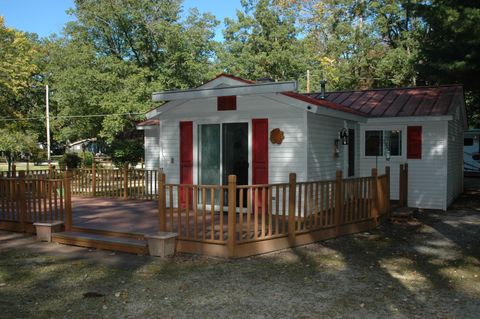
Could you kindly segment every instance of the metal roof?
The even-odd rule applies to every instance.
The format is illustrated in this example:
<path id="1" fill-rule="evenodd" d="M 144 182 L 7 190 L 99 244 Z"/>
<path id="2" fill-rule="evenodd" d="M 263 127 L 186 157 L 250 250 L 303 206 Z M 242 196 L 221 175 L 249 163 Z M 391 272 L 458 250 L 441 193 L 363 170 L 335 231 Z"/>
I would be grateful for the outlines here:
<path id="1" fill-rule="evenodd" d="M 325 100 L 351 109 L 362 113 L 370 117 L 391 117 L 414 116 L 438 116 L 451 114 L 459 97 L 463 100 L 463 89 L 462 85 L 444 85 L 446 86 L 426 87 L 417 87 L 395 88 L 376 89 L 352 91 L 330 92 L 325 94 L 325 99 L 321 99 L 320 93 L 311 93 L 305 95 L 317 100 Z"/>

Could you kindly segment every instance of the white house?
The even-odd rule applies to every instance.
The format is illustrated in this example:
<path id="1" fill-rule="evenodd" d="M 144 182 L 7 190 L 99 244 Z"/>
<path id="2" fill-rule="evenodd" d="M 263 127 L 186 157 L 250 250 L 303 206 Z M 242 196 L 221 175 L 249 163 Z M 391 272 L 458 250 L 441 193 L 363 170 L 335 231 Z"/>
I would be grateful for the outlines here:
<path id="1" fill-rule="evenodd" d="M 259 184 L 287 182 L 289 172 L 296 172 L 298 181 L 309 181 L 335 178 L 335 170 L 342 169 L 345 176 L 367 176 L 375 166 L 382 172 L 387 165 L 391 167 L 391 197 L 398 200 L 398 170 L 401 163 L 409 163 L 408 205 L 412 207 L 446 209 L 463 190 L 463 132 L 467 127 L 462 86 L 423 87 L 306 94 L 296 93 L 296 82 L 253 82 L 223 74 L 195 89 L 154 93 L 153 101 L 167 101 L 161 106 L 148 112 L 146 121 L 136 126 L 145 131 L 146 169 L 164 168 L 168 183 L 225 184 L 228 174 L 237 174 L 238 184 Z"/>

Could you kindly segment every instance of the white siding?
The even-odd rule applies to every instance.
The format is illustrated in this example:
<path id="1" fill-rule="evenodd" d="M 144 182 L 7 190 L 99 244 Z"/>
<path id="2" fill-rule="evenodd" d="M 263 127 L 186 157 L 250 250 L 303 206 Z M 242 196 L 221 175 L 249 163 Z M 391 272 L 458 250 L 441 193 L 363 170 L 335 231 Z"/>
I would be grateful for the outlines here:
<path id="1" fill-rule="evenodd" d="M 216 98 L 192 100 L 186 102 L 159 116 L 161 123 L 160 142 L 161 152 L 161 165 L 164 169 L 168 183 L 179 183 L 179 121 L 194 121 L 194 183 L 196 179 L 196 133 L 198 124 L 214 123 L 245 122 L 249 123 L 250 139 L 249 144 L 251 149 L 251 118 L 269 118 L 269 132 L 275 128 L 283 130 L 285 138 L 281 145 L 269 143 L 269 183 L 279 183 L 288 181 L 288 173 L 293 172 L 297 173 L 297 180 L 301 181 L 306 180 L 307 175 L 306 160 L 306 133 L 307 129 L 305 111 L 277 102 L 267 96 L 241 96 L 237 98 L 237 111 L 217 111 Z M 250 166 L 249 178 L 251 179 L 251 165 Z M 249 161 L 251 163 L 251 153 Z"/>
<path id="2" fill-rule="evenodd" d="M 447 206 L 451 204 L 463 191 L 463 134 L 464 136 L 463 126 L 460 120 L 456 119 L 448 122 L 448 147 L 447 186 Z"/>
<path id="3" fill-rule="evenodd" d="M 145 169 L 150 170 L 158 169 L 159 155 L 159 128 L 154 128 L 152 129 L 148 129 L 144 130 L 145 146 Z"/>
<path id="4" fill-rule="evenodd" d="M 335 173 L 337 169 L 346 170 L 345 161 L 348 147 L 344 146 L 339 143 L 339 157 L 334 157 L 334 141 L 339 138 L 339 133 L 344 127 L 344 121 L 339 119 L 308 113 L 307 119 L 308 129 L 308 181 L 331 179 L 335 178 Z M 345 177 L 348 172 L 343 173 Z"/>
<path id="5" fill-rule="evenodd" d="M 396 118 L 395 122 L 378 124 L 379 123 L 361 124 L 360 132 L 361 136 L 360 159 L 361 163 L 360 176 L 367 176 L 371 174 L 371 169 L 377 166 L 379 174 L 383 174 L 386 165 L 391 167 L 391 198 L 395 200 L 399 199 L 399 165 L 403 163 L 408 163 L 409 170 L 408 197 L 408 205 L 412 207 L 439 209 L 446 209 L 447 202 L 445 197 L 447 178 L 446 174 L 447 158 L 446 121 L 442 120 L 434 122 L 422 122 L 411 124 L 417 126 L 422 126 L 422 159 L 418 160 L 406 160 L 407 125 L 401 122 L 401 118 Z M 377 130 L 402 129 L 402 156 L 395 157 L 391 157 L 390 161 L 386 161 L 385 157 L 378 157 L 377 161 L 374 157 L 364 157 L 364 133 L 365 129 Z"/>

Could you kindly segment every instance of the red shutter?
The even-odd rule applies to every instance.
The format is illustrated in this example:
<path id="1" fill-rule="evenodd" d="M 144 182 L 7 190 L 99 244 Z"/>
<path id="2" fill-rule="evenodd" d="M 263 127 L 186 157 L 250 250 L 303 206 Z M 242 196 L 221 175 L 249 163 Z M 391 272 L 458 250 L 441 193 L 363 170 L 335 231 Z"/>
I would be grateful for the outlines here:
<path id="1" fill-rule="evenodd" d="M 253 184 L 268 184 L 268 119 L 252 119 L 252 164 L 252 180 Z M 256 210 L 258 205 L 258 211 L 261 213 L 266 213 L 268 206 L 266 202 L 263 206 L 263 197 L 262 190 L 259 188 L 258 195 L 258 203 L 253 197 L 253 209 Z M 267 200 L 267 194 L 265 194 L 265 200 Z"/>
<path id="2" fill-rule="evenodd" d="M 252 170 L 252 180 L 253 184 L 268 184 L 268 119 L 252 119 L 252 134 L 253 150 L 252 159 L 253 163 Z"/>
<path id="3" fill-rule="evenodd" d="M 217 111 L 223 111 L 236 110 L 237 108 L 237 97 L 235 96 L 219 96 L 221 97 L 217 97 Z"/>
<path id="4" fill-rule="evenodd" d="M 180 122 L 180 184 L 193 184 L 193 122 L 189 121 L 184 122 Z M 185 193 L 183 189 L 180 190 L 180 196 L 182 207 L 185 207 L 186 199 Z M 192 197 L 190 191 L 189 198 L 189 203 L 192 204 Z"/>
<path id="5" fill-rule="evenodd" d="M 421 159 L 422 157 L 422 127 L 420 126 L 408 126 L 407 129 L 407 159 Z"/>

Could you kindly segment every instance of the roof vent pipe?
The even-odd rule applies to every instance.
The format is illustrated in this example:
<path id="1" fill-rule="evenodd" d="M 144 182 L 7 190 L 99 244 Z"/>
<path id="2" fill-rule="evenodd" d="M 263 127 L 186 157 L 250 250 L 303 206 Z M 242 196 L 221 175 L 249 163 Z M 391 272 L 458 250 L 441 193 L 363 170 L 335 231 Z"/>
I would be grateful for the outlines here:
<path id="1" fill-rule="evenodd" d="M 322 80 L 320 81 L 321 89 L 320 98 L 323 99 L 325 99 L 325 90 L 327 81 L 326 80 Z"/>
<path id="2" fill-rule="evenodd" d="M 264 78 L 260 78 L 256 80 L 256 83 L 273 83 L 275 82 L 272 78 L 268 77 L 262 77 Z"/>

